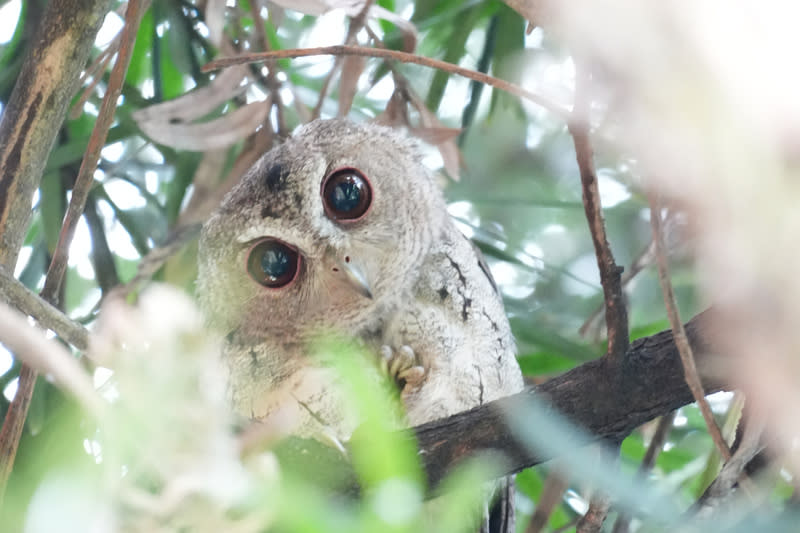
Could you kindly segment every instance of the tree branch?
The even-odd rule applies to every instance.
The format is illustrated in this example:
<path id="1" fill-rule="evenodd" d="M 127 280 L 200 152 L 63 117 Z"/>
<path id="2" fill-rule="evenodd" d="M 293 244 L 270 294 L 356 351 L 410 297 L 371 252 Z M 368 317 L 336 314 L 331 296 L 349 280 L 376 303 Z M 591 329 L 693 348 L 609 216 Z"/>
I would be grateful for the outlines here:
<path id="1" fill-rule="evenodd" d="M 57 134 L 66 114 L 69 102 L 78 88 L 80 71 L 85 67 L 96 34 L 110 4 L 110 0 L 94 0 L 88 1 L 65 0 L 49 3 L 33 40 L 32 45 L 9 101 L 0 118 L 0 265 L 13 270 L 28 226 L 33 195 L 39 183 Z M 24 363 L 19 374 L 17 392 L 7 412 L 0 434 L 0 502 L 2 502 L 7 481 L 12 468 L 36 379 L 36 372 Z"/>
<path id="2" fill-rule="evenodd" d="M 569 119 L 570 113 L 560 105 L 540 95 L 527 90 L 515 84 L 479 72 L 446 62 L 414 54 L 387 49 L 341 45 L 335 45 L 315 48 L 278 50 L 268 52 L 244 54 L 234 57 L 217 59 L 203 66 L 202 70 L 206 72 L 233 65 L 264 61 L 270 59 L 294 58 L 321 55 L 332 55 L 337 56 L 348 55 L 378 58 L 416 64 L 449 72 L 480 82 L 528 100 L 537 104 L 565 120 Z"/>
<path id="3" fill-rule="evenodd" d="M 33 195 L 40 181 L 56 136 L 65 117 L 70 100 L 78 89 L 81 71 L 85 66 L 97 32 L 111 0 L 96 0 L 88 1 L 64 0 L 57 3 L 49 3 L 40 22 L 12 94 L 0 117 L 0 264 L 12 270 L 27 229 Z"/>
<path id="4" fill-rule="evenodd" d="M 607 238 L 603 216 L 597 176 L 593 160 L 593 152 L 590 136 L 590 107 L 591 101 L 588 94 L 589 75 L 585 66 L 580 71 L 577 77 L 574 109 L 569 124 L 569 131 L 573 139 L 581 179 L 583 204 L 592 238 L 604 295 L 605 315 L 608 338 L 608 357 L 619 360 L 627 352 L 629 341 L 629 333 L 627 311 L 625 305 L 621 280 L 622 269 L 616 263 Z"/>
<path id="5" fill-rule="evenodd" d="M 4 268 L 0 265 L 0 297 L 7 303 L 23 313 L 36 319 L 42 326 L 55 332 L 61 339 L 82 351 L 87 351 L 89 334 L 82 325 L 72 320 L 62 312 L 25 287 L 22 283 L 17 280 Z"/>
<path id="6" fill-rule="evenodd" d="M 671 331 L 667 330 L 632 343 L 623 359 L 617 363 L 606 357 L 590 361 L 536 387 L 529 387 L 523 392 L 449 417 L 412 428 L 418 443 L 420 457 L 426 472 L 429 486 L 434 487 L 458 464 L 482 451 L 499 452 L 506 457 L 506 469 L 497 475 L 508 475 L 554 458 L 530 449 L 515 438 L 515 432 L 509 423 L 507 413 L 534 397 L 584 430 L 587 438 L 583 444 L 601 441 L 619 442 L 640 425 L 659 416 L 665 415 L 695 400 L 684 379 L 682 364 Z M 276 450 L 285 463 L 323 483 L 335 483 L 338 487 L 349 486 L 351 491 L 358 491 L 353 471 L 338 451 L 312 440 L 292 438 L 287 441 Z M 710 333 L 711 311 L 705 311 L 686 324 L 687 335 L 701 362 L 708 363 L 711 354 Z M 704 379 L 705 392 L 709 394 L 722 389 L 721 384 L 708 373 Z M 327 480 L 319 480 L 321 475 L 329 476 Z"/>
<path id="7" fill-rule="evenodd" d="M 704 396 L 701 380 L 696 365 L 694 354 L 686 335 L 678 312 L 676 300 L 669 275 L 666 252 L 664 248 L 663 235 L 661 228 L 661 208 L 655 194 L 649 194 L 650 218 L 658 268 L 658 275 L 669 320 L 684 372 L 686 381 L 701 412 L 711 437 L 720 454 L 726 463 L 731 457 L 731 452 L 714 418 L 709 405 Z"/>

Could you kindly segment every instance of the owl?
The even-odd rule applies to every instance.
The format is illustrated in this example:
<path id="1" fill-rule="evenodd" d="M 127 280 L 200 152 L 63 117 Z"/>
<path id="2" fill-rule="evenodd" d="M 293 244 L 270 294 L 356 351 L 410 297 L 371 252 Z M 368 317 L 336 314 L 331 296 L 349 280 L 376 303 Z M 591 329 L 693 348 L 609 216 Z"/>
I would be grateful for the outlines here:
<path id="1" fill-rule="evenodd" d="M 408 426 L 416 425 L 460 412 L 521 390 L 524 383 L 515 356 L 515 345 L 498 291 L 478 251 L 449 218 L 440 188 L 433 174 L 423 164 L 419 146 L 414 140 L 392 128 L 337 119 L 315 121 L 301 127 L 293 136 L 263 156 L 228 195 L 203 228 L 199 248 L 198 294 L 213 326 L 227 335 L 223 354 L 229 373 L 231 400 L 237 412 L 260 420 L 280 413 L 284 420 L 291 420 L 293 434 L 306 437 L 329 433 L 346 441 L 359 423 L 347 406 L 340 377 L 332 366 L 308 355 L 309 343 L 324 331 L 355 338 L 397 380 Z"/>

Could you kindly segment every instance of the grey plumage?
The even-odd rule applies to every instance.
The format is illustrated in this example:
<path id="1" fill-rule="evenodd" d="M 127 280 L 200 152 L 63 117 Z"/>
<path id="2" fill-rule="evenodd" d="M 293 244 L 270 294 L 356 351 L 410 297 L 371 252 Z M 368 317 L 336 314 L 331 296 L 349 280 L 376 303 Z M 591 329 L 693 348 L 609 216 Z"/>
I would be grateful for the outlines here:
<path id="1" fill-rule="evenodd" d="M 515 357 L 514 343 L 499 295 L 472 244 L 459 232 L 447 214 L 443 197 L 431 173 L 423 166 L 416 142 L 393 129 L 372 124 L 356 125 L 343 119 L 308 123 L 257 162 L 204 227 L 200 241 L 198 285 L 201 301 L 213 324 L 229 335 L 224 356 L 229 366 L 232 400 L 240 413 L 260 419 L 280 410 L 296 422 L 292 432 L 309 437 L 327 428 L 345 441 L 358 423 L 345 408 L 335 373 L 306 359 L 307 341 L 322 329 L 355 336 L 380 358 L 381 350 L 397 353 L 409 346 L 422 373 L 412 373 L 401 394 L 410 426 L 437 419 L 519 391 L 523 383 Z M 295 279 L 282 288 L 264 288 L 247 275 L 248 253 L 263 237 L 275 238 L 297 250 L 299 271 Z M 357 169 L 371 189 L 371 203 L 365 215 L 353 221 L 334 220 L 326 206 L 326 178 L 342 169 Z"/>

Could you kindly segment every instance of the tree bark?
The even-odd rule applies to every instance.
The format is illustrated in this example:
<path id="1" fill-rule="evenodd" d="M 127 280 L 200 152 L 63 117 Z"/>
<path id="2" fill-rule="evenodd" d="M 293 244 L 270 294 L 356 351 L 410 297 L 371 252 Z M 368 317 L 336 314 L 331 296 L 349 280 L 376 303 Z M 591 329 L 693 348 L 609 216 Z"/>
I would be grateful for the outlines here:
<path id="1" fill-rule="evenodd" d="M 533 397 L 583 430 L 586 444 L 600 441 L 619 442 L 642 424 L 692 402 L 693 397 L 685 381 L 682 365 L 671 329 L 633 342 L 620 363 L 616 364 L 607 358 L 600 358 L 583 364 L 538 386 L 529 386 L 521 393 L 439 420 L 413 428 L 429 487 L 434 488 L 457 465 L 481 452 L 492 451 L 506 457 L 506 470 L 497 474 L 507 475 L 549 460 L 554 457 L 529 448 L 516 437 L 516 432 L 509 421 L 508 412 L 522 408 Z M 358 492 L 355 474 L 346 460 L 337 450 L 312 440 L 290 438 L 278 450 L 278 455 L 289 468 L 348 493 Z M 688 336 L 696 355 L 706 395 L 723 389 L 723 384 L 712 376 L 711 311 L 706 311 L 692 319 L 686 326 Z"/>
<path id="2" fill-rule="evenodd" d="M 46 9 L 10 98 L 0 118 L 0 264 L 13 271 L 20 248 L 27 230 L 33 195 L 39 183 L 57 134 L 64 119 L 70 100 L 78 89 L 80 74 L 86 63 L 99 27 L 110 6 L 110 0 L 51 0 Z"/>

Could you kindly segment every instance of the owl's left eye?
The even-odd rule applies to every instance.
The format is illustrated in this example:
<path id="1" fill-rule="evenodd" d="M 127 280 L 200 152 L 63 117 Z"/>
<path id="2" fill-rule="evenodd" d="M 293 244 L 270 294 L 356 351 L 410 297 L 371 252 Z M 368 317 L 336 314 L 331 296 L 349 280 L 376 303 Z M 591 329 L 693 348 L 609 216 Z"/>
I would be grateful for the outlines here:
<path id="1" fill-rule="evenodd" d="M 329 217 L 337 221 L 354 221 L 363 217 L 370 207 L 372 199 L 372 192 L 368 179 L 359 171 L 352 168 L 344 168 L 334 172 L 323 181 L 322 188 L 322 196 L 325 210 Z"/>
<path id="2" fill-rule="evenodd" d="M 301 257 L 295 248 L 278 239 L 272 238 L 266 238 L 255 244 L 249 251 L 246 262 L 247 270 L 252 279 L 263 286 L 270 288 L 282 288 L 293 282 L 297 277 L 301 264 Z"/>

